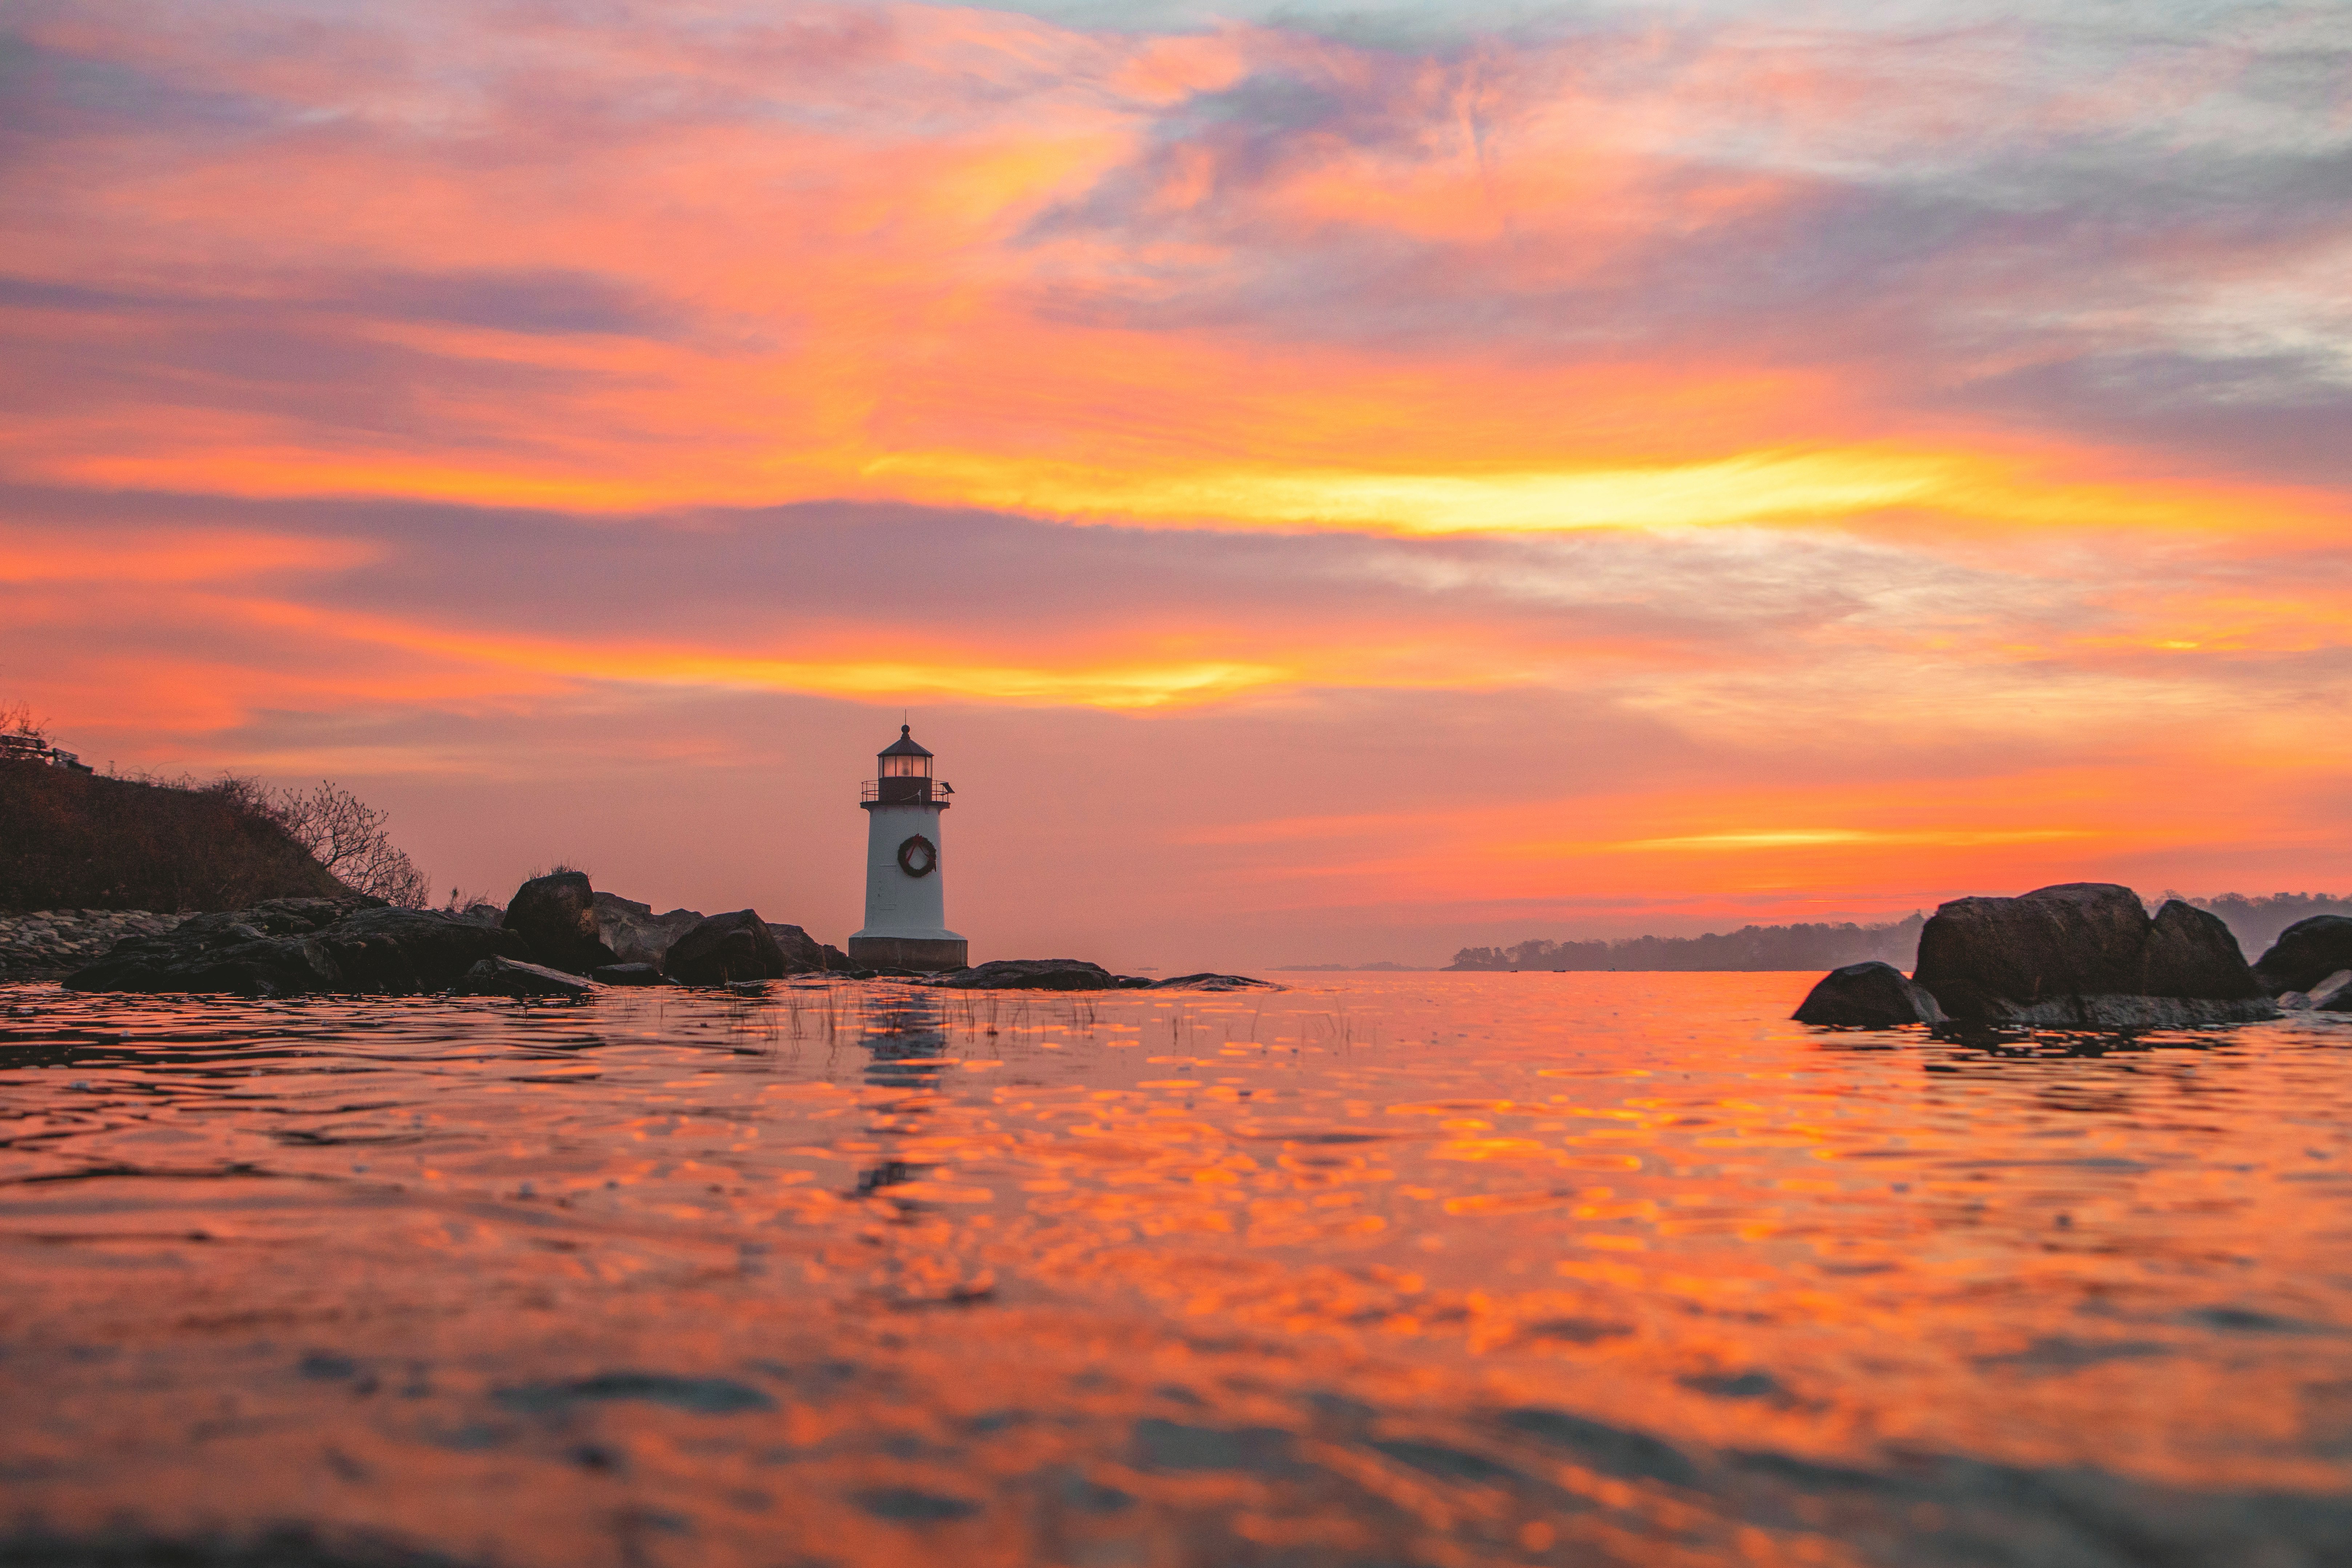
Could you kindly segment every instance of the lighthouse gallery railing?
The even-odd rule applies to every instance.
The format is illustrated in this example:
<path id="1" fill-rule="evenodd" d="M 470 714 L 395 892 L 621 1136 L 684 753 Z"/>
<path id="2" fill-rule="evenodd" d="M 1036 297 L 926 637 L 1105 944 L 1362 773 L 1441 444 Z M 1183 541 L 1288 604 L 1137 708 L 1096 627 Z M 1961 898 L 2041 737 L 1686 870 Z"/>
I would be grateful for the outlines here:
<path id="1" fill-rule="evenodd" d="M 866 805 L 885 804 L 925 805 L 943 809 L 951 804 L 952 790 L 945 781 L 917 777 L 892 777 L 864 781 L 860 787 L 860 805 Z"/>

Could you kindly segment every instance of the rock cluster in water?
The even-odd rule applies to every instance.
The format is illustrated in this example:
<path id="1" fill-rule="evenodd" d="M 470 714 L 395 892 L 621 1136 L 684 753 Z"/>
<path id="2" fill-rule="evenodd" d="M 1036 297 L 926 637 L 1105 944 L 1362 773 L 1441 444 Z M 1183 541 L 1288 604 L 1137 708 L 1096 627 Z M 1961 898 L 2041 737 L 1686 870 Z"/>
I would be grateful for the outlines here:
<path id="1" fill-rule="evenodd" d="M 2130 888 L 2079 882 L 2043 888 L 2016 898 L 1969 898 L 1942 904 L 1922 930 L 1916 972 L 1907 978 L 1888 963 L 1856 964 L 1832 972 L 1814 986 L 1794 1016 L 1801 1023 L 1886 1027 L 1916 1023 L 2116 1029 L 2185 1026 L 2274 1018 L 2285 1005 L 2352 1011 L 2352 918 L 2321 915 L 2290 927 L 2259 963 L 2249 966 L 2234 936 L 2220 918 L 2177 900 L 2166 901 L 2152 919 Z"/>

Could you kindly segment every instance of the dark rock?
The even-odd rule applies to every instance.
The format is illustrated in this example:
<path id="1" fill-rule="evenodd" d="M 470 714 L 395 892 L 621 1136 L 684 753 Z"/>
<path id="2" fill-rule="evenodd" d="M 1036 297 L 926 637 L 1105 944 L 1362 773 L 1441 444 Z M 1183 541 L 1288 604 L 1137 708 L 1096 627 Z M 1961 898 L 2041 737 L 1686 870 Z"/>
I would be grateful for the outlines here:
<path id="1" fill-rule="evenodd" d="M 2058 994 L 2134 993 L 2139 986 L 2142 954 L 2149 921 L 2137 896 L 2128 888 L 2105 884 L 2071 884 L 2040 889 L 2018 898 L 1969 898 L 1944 903 L 1923 928 L 1915 981 L 1930 991 L 1951 1017 L 1980 1019 L 2004 1003 L 2030 1005 Z"/>
<path id="2" fill-rule="evenodd" d="M 800 926 L 769 921 L 768 928 L 776 940 L 793 973 L 823 972 L 844 973 L 853 966 L 845 953 L 829 945 L 818 942 Z"/>
<path id="3" fill-rule="evenodd" d="M 708 917 L 676 940 L 665 956 L 664 968 L 669 978 L 688 984 L 720 984 L 730 981 L 782 978 L 790 969 L 772 932 L 753 910 L 746 910 Z"/>
<path id="4" fill-rule="evenodd" d="M 2173 899 L 2160 908 L 2149 927 L 2137 994 L 2187 999 L 2233 1001 L 2266 996 L 2266 988 L 2246 962 L 2233 932 L 2220 917 Z"/>
<path id="5" fill-rule="evenodd" d="M 1880 1028 L 1919 1024 L 1940 1024 L 1949 1021 L 1933 995 L 1884 962 L 1865 962 L 1834 969 L 1814 985 L 1792 1017 L 1799 1023 L 1819 1026 L 1842 1026 Z"/>
<path id="6" fill-rule="evenodd" d="M 1122 980 L 1092 963 L 1065 959 L 999 961 L 951 973 L 939 978 L 935 984 L 952 988 L 977 989 L 1033 989 L 1063 991 L 1118 989 Z"/>
<path id="7" fill-rule="evenodd" d="M 705 919 L 701 912 L 680 908 L 656 915 L 649 905 L 600 891 L 593 899 L 601 938 L 622 963 L 660 965 L 676 940 Z"/>
<path id="8" fill-rule="evenodd" d="M 639 986 L 660 985 L 667 983 L 660 969 L 652 963 L 625 963 L 599 967 L 591 977 L 598 984 L 614 986 Z"/>
<path id="9" fill-rule="evenodd" d="M 1202 972 L 1150 982 L 1150 987 L 1160 989 L 1189 989 L 1219 992 L 1250 989 L 1280 990 L 1281 986 L 1257 978 L 1208 972 Z"/>
<path id="10" fill-rule="evenodd" d="M 1923 928 L 1915 983 L 1930 993 L 1949 1017 L 1957 1021 L 2104 1028 L 2158 1027 L 2249 1020 L 2277 1016 L 2224 923 L 2174 900 L 2151 921 L 2133 890 L 2117 885 L 2084 883 L 2044 888 L 2014 899 L 1972 898 L 1945 903 Z"/>
<path id="11" fill-rule="evenodd" d="M 450 990 L 479 963 L 491 958 L 526 960 L 532 951 L 520 933 L 440 911 L 384 908 L 355 911 L 323 930 L 320 939 L 336 961 L 343 980 L 336 990 L 404 994 Z"/>
<path id="12" fill-rule="evenodd" d="M 2288 927 L 2252 968 L 2270 994 L 2292 991 L 2308 992 L 2338 970 L 2352 968 L 2352 917 L 2338 915 L 2313 916 Z"/>
<path id="13" fill-rule="evenodd" d="M 503 916 L 504 928 L 520 933 L 530 946 L 531 958 L 544 965 L 583 975 L 595 968 L 616 962 L 616 956 L 601 939 L 593 892 L 587 875 L 575 871 L 562 871 L 527 880 L 520 887 Z"/>
<path id="14" fill-rule="evenodd" d="M 461 994 L 490 994 L 514 996 L 583 996 L 594 993 L 594 984 L 569 973 L 539 964 L 501 957 L 489 957 L 473 965 L 462 977 L 456 989 Z"/>

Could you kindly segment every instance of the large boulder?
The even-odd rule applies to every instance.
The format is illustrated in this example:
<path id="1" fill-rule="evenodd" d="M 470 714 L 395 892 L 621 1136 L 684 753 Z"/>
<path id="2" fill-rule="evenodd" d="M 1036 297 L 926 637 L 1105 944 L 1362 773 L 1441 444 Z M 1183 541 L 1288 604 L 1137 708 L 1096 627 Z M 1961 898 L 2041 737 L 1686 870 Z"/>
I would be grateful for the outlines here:
<path id="1" fill-rule="evenodd" d="M 2151 921 L 2133 890 L 2113 884 L 2077 883 L 2041 889 L 2017 898 L 1970 898 L 1945 903 L 1923 928 L 1915 980 L 1956 1021 L 2106 1028 L 2159 1027 L 2273 1017 L 2277 1012 L 2223 922 L 2175 900 Z"/>
<path id="2" fill-rule="evenodd" d="M 2220 917 L 2174 899 L 2160 907 L 2149 928 L 2138 989 L 2140 994 L 2199 1000 L 2238 1001 L 2266 996 L 2267 991 L 2246 961 L 2235 935 Z"/>
<path id="3" fill-rule="evenodd" d="M 2335 972 L 2352 967 L 2352 917 L 2319 914 L 2290 925 L 2252 967 L 2269 993 L 2274 995 L 2291 991 L 2308 992 Z"/>
<path id="4" fill-rule="evenodd" d="M 1836 968 L 1815 984 L 1794 1015 L 1794 1021 L 1810 1025 L 1883 1028 L 1918 1024 L 1935 1025 L 1949 1022 L 1936 997 L 1889 963 L 1873 961 Z"/>
<path id="5" fill-rule="evenodd" d="M 789 972 L 787 962 L 771 930 L 753 910 L 746 910 L 708 917 L 679 937 L 668 949 L 663 965 L 669 978 L 688 984 L 721 984 L 729 982 L 780 978 Z"/>
<path id="6" fill-rule="evenodd" d="M 1061 991 L 1102 990 L 1147 986 L 1150 981 L 1126 979 L 1088 962 L 1063 959 L 1025 961 L 998 961 L 954 972 L 939 978 L 934 984 L 951 988 L 972 989 L 1031 989 Z"/>
<path id="7" fill-rule="evenodd" d="M 586 874 L 575 871 L 561 871 L 526 880 L 518 889 L 503 915 L 503 928 L 519 933 L 530 946 L 530 957 L 543 965 L 583 975 L 598 967 L 617 962 L 615 955 L 601 939 L 593 891 Z"/>
<path id="8" fill-rule="evenodd" d="M 530 951 L 519 934 L 446 914 L 320 899 L 274 900 L 246 910 L 195 916 L 162 933 L 124 940 L 101 960 L 67 977 L 66 985 L 89 991 L 226 992 L 265 997 L 320 993 L 410 994 L 450 989 L 476 963 L 488 957 L 526 958 Z"/>

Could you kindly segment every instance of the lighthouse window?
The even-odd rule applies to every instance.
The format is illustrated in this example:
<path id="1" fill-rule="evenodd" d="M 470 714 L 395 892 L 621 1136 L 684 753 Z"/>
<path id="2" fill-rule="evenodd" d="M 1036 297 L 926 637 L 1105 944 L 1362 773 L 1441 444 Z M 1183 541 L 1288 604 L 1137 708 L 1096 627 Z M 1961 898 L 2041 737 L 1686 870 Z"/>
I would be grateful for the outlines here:
<path id="1" fill-rule="evenodd" d="M 886 756 L 880 759 L 883 777 L 929 777 L 930 761 L 929 757 L 901 755 L 898 756 Z"/>

